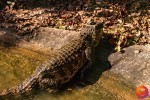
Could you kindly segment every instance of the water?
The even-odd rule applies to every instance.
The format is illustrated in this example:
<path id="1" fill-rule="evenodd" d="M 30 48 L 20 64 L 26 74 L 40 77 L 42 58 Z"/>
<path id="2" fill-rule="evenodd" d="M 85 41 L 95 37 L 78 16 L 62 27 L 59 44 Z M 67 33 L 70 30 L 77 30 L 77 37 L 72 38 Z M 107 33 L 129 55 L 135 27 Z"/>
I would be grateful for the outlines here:
<path id="1" fill-rule="evenodd" d="M 18 84 L 24 80 L 26 78 L 31 75 L 37 66 L 49 57 L 38 53 L 33 50 L 28 49 L 19 47 L 10 47 L 8 48 L 1 45 L 0 48 L 0 90 L 5 89 L 3 88 L 8 88 Z"/>

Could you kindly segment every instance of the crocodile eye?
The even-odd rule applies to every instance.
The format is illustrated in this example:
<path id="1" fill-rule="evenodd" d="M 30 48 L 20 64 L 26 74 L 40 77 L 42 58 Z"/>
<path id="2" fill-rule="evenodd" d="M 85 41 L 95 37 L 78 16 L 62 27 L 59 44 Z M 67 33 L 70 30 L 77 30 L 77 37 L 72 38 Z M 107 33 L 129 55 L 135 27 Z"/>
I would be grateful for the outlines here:
<path id="1" fill-rule="evenodd" d="M 99 42 L 97 41 L 93 41 L 92 44 L 94 47 L 98 46 Z"/>
<path id="2" fill-rule="evenodd" d="M 85 33 L 83 32 L 79 34 L 81 35 L 79 36 L 84 37 Z"/>

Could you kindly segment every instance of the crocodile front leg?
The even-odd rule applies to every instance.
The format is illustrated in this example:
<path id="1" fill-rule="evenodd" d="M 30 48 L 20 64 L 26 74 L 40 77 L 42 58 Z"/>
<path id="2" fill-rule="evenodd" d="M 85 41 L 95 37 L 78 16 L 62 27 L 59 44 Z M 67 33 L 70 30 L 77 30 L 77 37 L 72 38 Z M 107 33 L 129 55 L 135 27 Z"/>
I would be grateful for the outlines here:
<path id="1" fill-rule="evenodd" d="M 86 68 L 86 69 L 91 67 L 91 66 L 94 62 L 96 58 L 95 55 L 95 49 L 92 47 L 87 47 L 85 51 L 86 58 L 87 58 L 89 62 L 88 63 L 85 68 Z"/>
<path id="2" fill-rule="evenodd" d="M 82 66 L 80 79 L 82 80 L 84 75 L 85 70 L 91 67 L 91 66 L 95 61 L 96 58 L 94 53 L 95 51 L 95 49 L 91 47 L 87 47 L 85 50 L 85 54 L 86 58 L 88 61 L 88 62 L 83 68 Z"/>

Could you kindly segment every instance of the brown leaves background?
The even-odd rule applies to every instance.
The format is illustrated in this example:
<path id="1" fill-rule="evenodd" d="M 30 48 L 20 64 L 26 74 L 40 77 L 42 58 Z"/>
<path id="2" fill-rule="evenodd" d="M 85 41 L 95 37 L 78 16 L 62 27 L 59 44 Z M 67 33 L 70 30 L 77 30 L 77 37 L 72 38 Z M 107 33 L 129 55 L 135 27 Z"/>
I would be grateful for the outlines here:
<path id="1" fill-rule="evenodd" d="M 117 50 L 120 50 L 120 48 L 134 44 L 149 44 L 150 42 L 150 1 L 148 0 L 96 0 L 96 2 L 92 2 L 95 0 L 39 0 L 20 0 L 12 1 L 14 0 L 9 1 L 5 2 L 0 1 L 0 5 L 4 5 L 5 3 L 5 6 L 1 8 L 0 17 L 0 26 L 3 27 L 10 28 L 16 31 L 16 35 L 17 34 L 21 36 L 28 36 L 33 37 L 34 35 L 34 30 L 35 30 L 40 27 L 52 27 L 70 30 L 76 30 L 76 31 L 80 30 L 83 25 L 89 22 L 95 22 L 93 23 L 102 22 L 104 23 L 103 32 L 104 30 L 104 38 L 107 38 L 111 45 L 112 45 L 116 46 Z"/>

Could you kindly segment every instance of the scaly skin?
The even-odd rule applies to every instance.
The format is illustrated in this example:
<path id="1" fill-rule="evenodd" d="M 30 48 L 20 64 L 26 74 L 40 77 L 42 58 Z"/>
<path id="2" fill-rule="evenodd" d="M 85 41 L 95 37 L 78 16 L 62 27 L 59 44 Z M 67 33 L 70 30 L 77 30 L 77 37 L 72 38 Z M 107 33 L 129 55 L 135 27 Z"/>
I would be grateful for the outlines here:
<path id="1" fill-rule="evenodd" d="M 43 90 L 48 88 L 55 89 L 71 80 L 76 73 L 80 70 L 82 70 L 83 74 L 85 69 L 90 66 L 94 58 L 94 54 L 93 53 L 94 49 L 97 45 L 101 37 L 102 33 L 100 33 L 102 26 L 102 24 L 98 24 L 94 25 L 89 25 L 82 29 L 82 30 L 80 33 L 80 38 L 72 41 L 61 48 L 55 53 L 54 52 L 53 57 L 39 66 L 38 67 L 31 76 L 24 81 L 20 84 L 19 85 L 5 90 L 0 93 L 0 99 L 12 98 L 13 97 L 18 97 L 32 94 L 33 93 L 38 90 Z"/>

